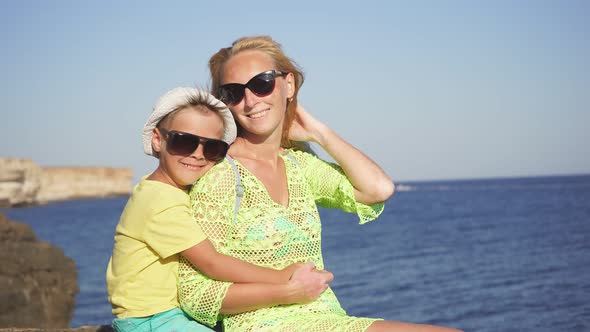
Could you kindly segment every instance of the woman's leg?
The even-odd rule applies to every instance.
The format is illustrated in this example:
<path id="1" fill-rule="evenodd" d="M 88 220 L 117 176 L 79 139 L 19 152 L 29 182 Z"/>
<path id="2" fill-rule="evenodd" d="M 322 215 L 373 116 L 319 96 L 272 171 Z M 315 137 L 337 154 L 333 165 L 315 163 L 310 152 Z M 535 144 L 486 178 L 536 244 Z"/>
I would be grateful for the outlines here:
<path id="1" fill-rule="evenodd" d="M 431 332 L 463 332 L 456 329 L 436 326 L 432 325 L 427 325 L 407 323 L 390 321 L 380 320 L 382 321 L 376 321 L 370 325 L 366 332 Z"/>

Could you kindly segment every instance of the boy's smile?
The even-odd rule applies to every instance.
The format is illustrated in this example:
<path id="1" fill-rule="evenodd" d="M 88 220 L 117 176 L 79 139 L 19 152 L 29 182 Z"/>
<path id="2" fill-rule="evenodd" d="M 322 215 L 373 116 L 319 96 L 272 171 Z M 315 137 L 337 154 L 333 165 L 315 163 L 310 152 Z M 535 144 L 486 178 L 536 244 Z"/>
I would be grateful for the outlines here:
<path id="1" fill-rule="evenodd" d="M 223 121 L 219 114 L 210 110 L 203 106 L 190 106 L 178 112 L 166 126 L 163 130 L 156 129 L 154 136 L 154 148 L 159 154 L 160 164 L 158 168 L 154 173 L 152 179 L 164 182 L 184 190 L 188 186 L 192 184 L 208 171 L 215 163 L 215 162 L 205 158 L 203 154 L 204 144 L 199 143 L 196 149 L 191 153 L 187 155 L 179 155 L 171 153 L 167 147 L 167 141 L 164 133 L 177 132 L 190 134 L 209 139 L 221 139 L 223 134 Z"/>

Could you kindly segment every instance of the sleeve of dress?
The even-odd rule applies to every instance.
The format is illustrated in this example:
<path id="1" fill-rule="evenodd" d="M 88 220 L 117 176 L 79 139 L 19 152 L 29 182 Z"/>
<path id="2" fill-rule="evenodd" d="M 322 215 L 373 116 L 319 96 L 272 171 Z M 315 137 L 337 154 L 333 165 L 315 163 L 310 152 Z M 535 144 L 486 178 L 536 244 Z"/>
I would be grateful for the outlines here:
<path id="1" fill-rule="evenodd" d="M 218 252 L 225 253 L 226 236 L 232 224 L 235 199 L 235 176 L 231 167 L 226 160 L 216 165 L 203 176 L 193 187 L 190 194 L 192 212 L 194 217 Z M 221 306 L 229 288 L 232 283 L 219 281 L 208 278 L 198 270 L 187 260 L 181 256 L 178 274 L 178 295 L 181 308 L 189 315 L 199 322 L 213 327 L 219 319 Z"/>
<path id="2" fill-rule="evenodd" d="M 356 213 L 359 218 L 359 224 L 363 224 L 377 218 L 382 212 L 384 208 L 384 202 L 368 205 L 357 201 L 354 196 L 354 188 L 352 184 L 346 176 L 340 166 L 334 163 L 327 162 L 309 153 L 301 151 L 291 151 L 293 155 L 298 162 L 316 202 L 319 206 L 327 208 L 337 208 L 350 213 Z"/>

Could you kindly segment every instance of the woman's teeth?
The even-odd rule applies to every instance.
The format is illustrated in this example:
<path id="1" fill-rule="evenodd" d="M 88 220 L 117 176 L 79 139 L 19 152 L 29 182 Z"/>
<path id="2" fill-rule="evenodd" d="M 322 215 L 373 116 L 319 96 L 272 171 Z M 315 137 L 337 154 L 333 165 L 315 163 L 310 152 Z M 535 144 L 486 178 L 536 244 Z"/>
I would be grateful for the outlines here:
<path id="1" fill-rule="evenodd" d="M 262 117 L 269 111 L 267 110 L 265 110 L 263 111 L 251 114 L 248 115 L 249 118 L 253 118 L 254 119 Z"/>

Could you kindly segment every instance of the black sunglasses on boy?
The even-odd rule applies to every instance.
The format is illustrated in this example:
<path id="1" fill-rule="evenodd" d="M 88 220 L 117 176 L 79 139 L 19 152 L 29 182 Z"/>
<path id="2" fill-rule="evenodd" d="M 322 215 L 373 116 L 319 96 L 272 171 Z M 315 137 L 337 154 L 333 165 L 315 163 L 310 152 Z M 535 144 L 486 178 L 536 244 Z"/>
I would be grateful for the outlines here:
<path id="1" fill-rule="evenodd" d="M 187 156 L 191 154 L 198 148 L 199 144 L 203 144 L 203 155 L 208 160 L 216 162 L 223 159 L 228 151 L 229 146 L 225 141 L 202 137 L 188 133 L 176 131 L 169 131 L 163 128 L 158 128 L 161 133 L 166 137 L 167 151 L 172 154 L 175 155 Z"/>
<path id="2" fill-rule="evenodd" d="M 220 100 L 229 105 L 234 105 L 239 103 L 244 97 L 246 87 L 257 96 L 262 97 L 266 96 L 273 92 L 275 85 L 275 78 L 278 76 L 286 76 L 286 73 L 276 70 L 269 70 L 256 75 L 245 84 L 235 83 L 229 83 L 221 86 L 218 91 L 220 98 Z"/>

